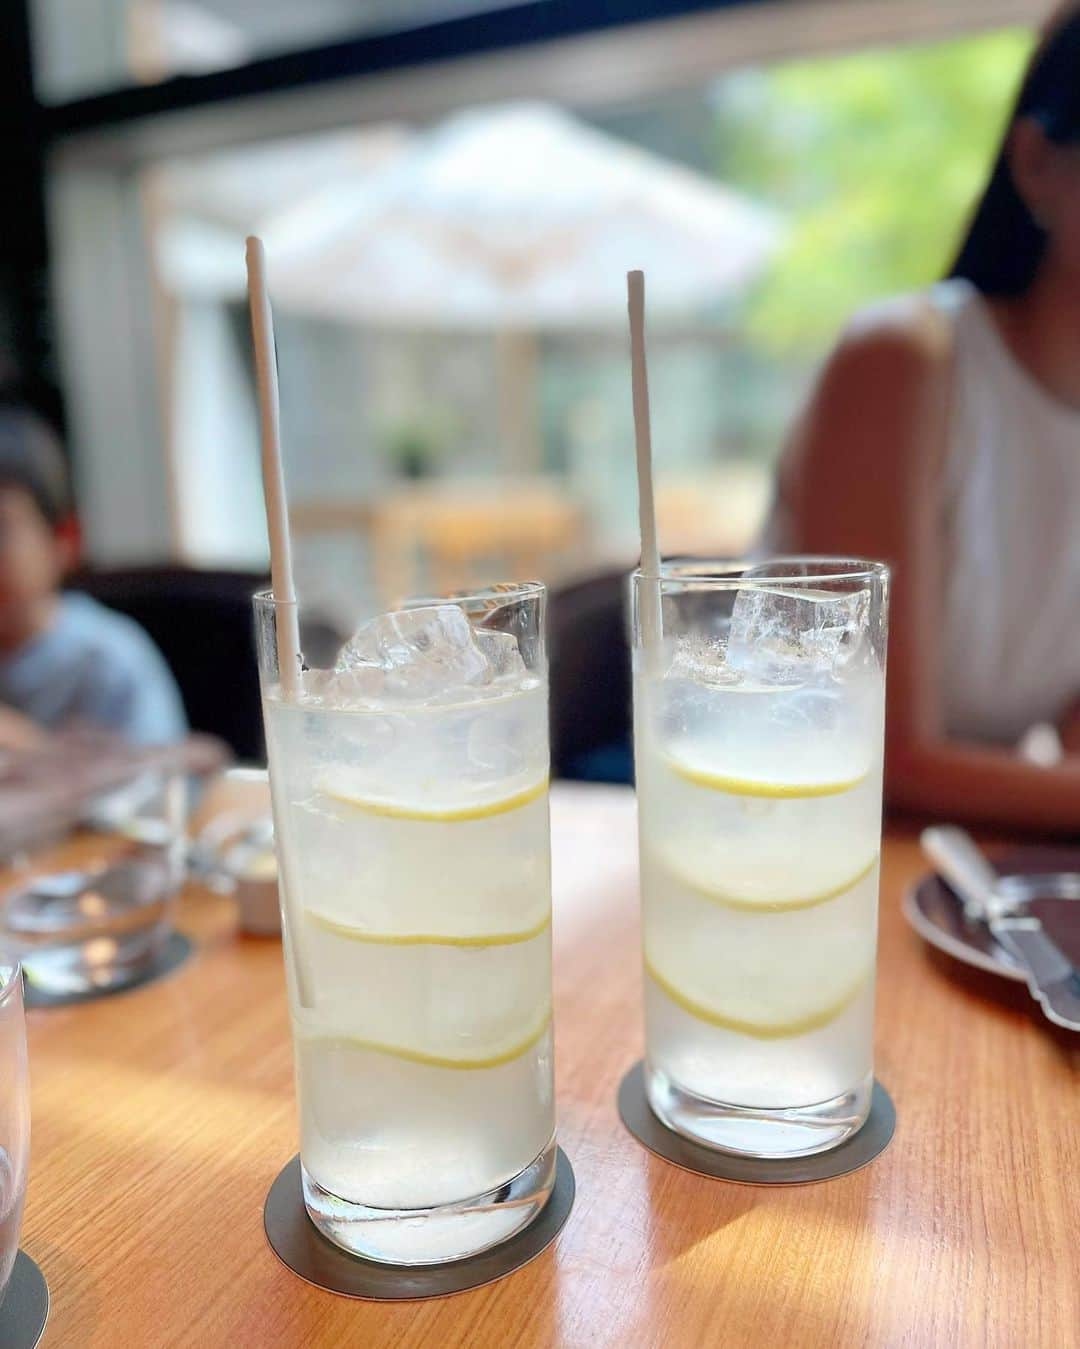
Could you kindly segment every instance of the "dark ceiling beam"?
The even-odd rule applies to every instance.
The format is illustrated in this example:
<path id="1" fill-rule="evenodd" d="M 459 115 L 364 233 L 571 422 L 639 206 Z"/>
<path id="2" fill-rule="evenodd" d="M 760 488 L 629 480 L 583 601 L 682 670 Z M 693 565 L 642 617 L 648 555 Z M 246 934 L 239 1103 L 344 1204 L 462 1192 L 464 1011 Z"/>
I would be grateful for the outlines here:
<path id="1" fill-rule="evenodd" d="M 520 3 L 405 30 L 368 35 L 312 49 L 271 56 L 237 68 L 192 76 L 177 76 L 152 85 L 120 89 L 39 110 L 45 135 L 50 139 L 118 125 L 141 118 L 370 75 L 378 75 L 430 63 L 499 52 L 644 22 L 764 3 L 790 3 L 794 0 L 528 0 Z"/>

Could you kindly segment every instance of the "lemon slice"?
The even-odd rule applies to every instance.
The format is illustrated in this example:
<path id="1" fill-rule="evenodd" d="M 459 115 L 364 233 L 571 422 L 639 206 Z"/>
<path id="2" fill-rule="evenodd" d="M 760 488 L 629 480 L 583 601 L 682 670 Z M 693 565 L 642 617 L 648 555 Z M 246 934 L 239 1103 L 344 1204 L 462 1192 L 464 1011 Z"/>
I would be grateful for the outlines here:
<path id="1" fill-rule="evenodd" d="M 755 778 L 721 773 L 691 765 L 665 755 L 666 762 L 672 771 L 685 780 L 695 785 L 732 795 L 776 799 L 803 799 L 843 794 L 859 785 L 868 776 L 868 769 L 854 776 L 820 781 L 793 781 Z"/>
<path id="2" fill-rule="evenodd" d="M 800 1018 L 783 1021 L 753 1020 L 727 1015 L 705 1005 L 685 995 L 667 980 L 646 960 L 645 971 L 660 990 L 681 1009 L 697 1019 L 721 1028 L 762 1039 L 790 1038 L 827 1025 L 843 1012 L 854 1000 L 866 982 L 866 975 L 862 974 L 838 997 Z"/>
<path id="3" fill-rule="evenodd" d="M 806 894 L 777 897 L 775 893 L 763 892 L 760 897 L 745 892 L 740 893 L 694 876 L 672 856 L 656 857 L 659 868 L 668 870 L 673 878 L 702 897 L 722 907 L 751 912 L 776 913 L 812 908 L 839 898 L 850 891 L 870 874 L 878 863 L 879 855 L 875 852 L 867 863 L 841 882 Z"/>
<path id="4" fill-rule="evenodd" d="M 769 916 L 716 904 L 689 889 L 672 884 L 651 892 L 646 874 L 642 930 L 645 963 L 658 986 L 689 1013 L 712 1024 L 766 1037 L 791 1035 L 831 1021 L 869 977 L 874 968 L 877 888 L 864 882 L 825 905 Z"/>
<path id="5" fill-rule="evenodd" d="M 384 1043 L 346 1035 L 323 1035 L 306 1033 L 302 1037 L 306 1046 L 317 1047 L 321 1050 L 340 1049 L 364 1050 L 383 1054 L 426 1066 L 458 1070 L 482 1070 L 500 1066 L 519 1058 L 537 1043 L 548 1030 L 551 1018 L 550 1007 L 545 1007 L 542 1014 L 525 1035 L 506 1045 L 483 1055 L 438 1055 L 404 1046 Z"/>
<path id="6" fill-rule="evenodd" d="M 342 923 L 322 913 L 309 909 L 306 914 L 310 921 L 332 934 L 357 942 L 398 946 L 421 945 L 443 945 L 463 947 L 487 947 L 517 944 L 531 940 L 542 933 L 549 926 L 550 916 L 546 914 L 540 921 L 528 928 L 516 931 L 459 935 L 422 933 L 414 932 L 404 933 L 378 932 Z"/>
<path id="7" fill-rule="evenodd" d="M 358 795 L 330 780 L 322 783 L 319 788 L 325 796 L 368 814 L 398 819 L 438 823 L 451 823 L 484 819 L 513 811 L 530 803 L 543 795 L 548 789 L 548 777 L 515 792 L 488 800 L 448 805 L 434 805 L 366 795 Z"/>

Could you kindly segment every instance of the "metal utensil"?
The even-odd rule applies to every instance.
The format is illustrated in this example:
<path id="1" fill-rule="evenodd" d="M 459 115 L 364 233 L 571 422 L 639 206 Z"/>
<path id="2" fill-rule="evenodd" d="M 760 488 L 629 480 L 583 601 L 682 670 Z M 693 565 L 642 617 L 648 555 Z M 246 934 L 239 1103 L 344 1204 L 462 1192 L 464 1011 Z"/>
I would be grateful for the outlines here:
<path id="1" fill-rule="evenodd" d="M 968 832 L 954 826 L 937 826 L 924 830 L 920 840 L 924 852 L 962 901 L 967 921 L 986 923 L 996 939 L 1023 970 L 1032 996 L 1038 1001 L 1049 1020 L 1068 1029 L 1080 1030 L 1080 974 L 1044 929 L 1041 921 L 1026 905 L 1034 895 L 1030 887 L 1023 890 L 1003 884 Z"/>

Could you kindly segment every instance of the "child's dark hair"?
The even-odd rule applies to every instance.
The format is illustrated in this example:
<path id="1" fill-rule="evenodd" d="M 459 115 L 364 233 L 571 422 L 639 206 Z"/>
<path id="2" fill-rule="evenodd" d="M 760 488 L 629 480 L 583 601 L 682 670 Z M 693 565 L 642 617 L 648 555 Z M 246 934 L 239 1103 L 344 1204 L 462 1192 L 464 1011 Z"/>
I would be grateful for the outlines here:
<path id="1" fill-rule="evenodd" d="M 57 526 L 71 513 L 72 505 L 66 462 L 58 439 L 46 422 L 26 406 L 12 402 L 0 402 L 0 487 L 19 487 L 29 494 L 50 526 Z"/>
<path id="2" fill-rule="evenodd" d="M 1008 135 L 1017 120 L 1030 117 L 1039 123 L 1049 140 L 1062 145 L 1080 142 L 1080 9 L 1076 9 L 1052 31 L 1035 56 L 1022 88 L 989 184 L 975 213 L 950 275 L 966 279 L 988 296 L 1013 296 L 1023 294 L 1033 282 L 1046 251 L 1047 235 L 1033 217 L 1016 188 L 1008 161 Z"/>

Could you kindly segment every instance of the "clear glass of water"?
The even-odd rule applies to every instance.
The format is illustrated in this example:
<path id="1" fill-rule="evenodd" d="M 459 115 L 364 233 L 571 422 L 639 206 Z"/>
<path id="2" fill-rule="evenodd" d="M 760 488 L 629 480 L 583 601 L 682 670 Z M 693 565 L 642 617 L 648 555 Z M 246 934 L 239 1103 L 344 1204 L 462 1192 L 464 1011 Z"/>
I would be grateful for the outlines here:
<path id="1" fill-rule="evenodd" d="M 465 1257 L 501 1242 L 531 1222 L 550 1196 L 555 1165 L 550 948 L 549 760 L 543 586 L 523 583 L 421 604 L 371 620 L 322 669 L 307 656 L 298 693 L 285 697 L 279 677 L 275 634 L 285 606 L 262 594 L 255 602 L 300 1117 L 303 1190 L 308 1214 L 324 1235 L 351 1252 L 388 1263 L 425 1264 Z"/>
<path id="2" fill-rule="evenodd" d="M 651 1108 L 667 1126 L 708 1147 L 765 1158 L 806 1155 L 835 1147 L 862 1127 L 869 1110 L 873 1080 L 872 1045 L 882 787 L 887 570 L 879 564 L 827 559 L 783 559 L 754 566 L 704 562 L 664 564 L 660 580 L 634 578 L 635 748 L 639 819 L 646 1030 L 646 1087 Z"/>
<path id="3" fill-rule="evenodd" d="M 0 942 L 20 961 L 31 986 L 50 994 L 103 992 L 132 982 L 155 956 L 171 934 L 178 894 L 185 872 L 186 783 L 178 774 L 156 771 L 143 774 L 98 799 L 82 824 L 102 837 L 96 859 L 83 869 L 41 872 L 31 857 L 28 878 L 0 895 Z"/>
<path id="4" fill-rule="evenodd" d="M 22 994 L 22 973 L 18 964 L 9 962 L 0 951 L 0 1302 L 5 1293 L 17 1252 L 28 1165 L 30 1125 L 26 1036 Z"/>

